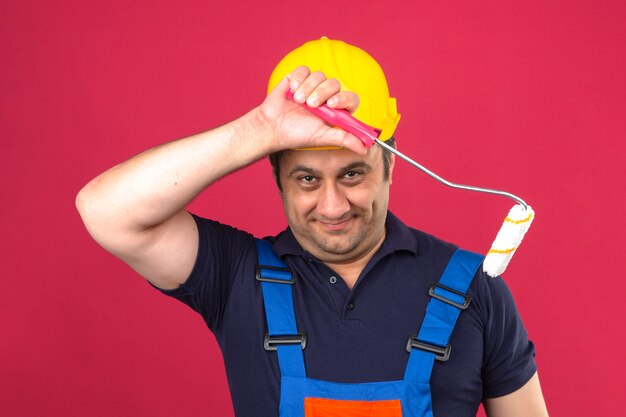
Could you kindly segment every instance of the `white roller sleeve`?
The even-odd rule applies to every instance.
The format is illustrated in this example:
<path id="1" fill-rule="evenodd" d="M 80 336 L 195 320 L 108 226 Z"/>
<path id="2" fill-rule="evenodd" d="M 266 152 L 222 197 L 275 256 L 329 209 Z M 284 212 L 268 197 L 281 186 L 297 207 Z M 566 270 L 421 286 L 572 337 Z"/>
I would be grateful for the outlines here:
<path id="1" fill-rule="evenodd" d="M 511 209 L 496 237 L 483 263 L 483 269 L 490 277 L 497 277 L 503 273 L 516 250 L 519 246 L 531 223 L 534 218 L 534 212 L 529 205 L 526 209 L 520 203 Z"/>

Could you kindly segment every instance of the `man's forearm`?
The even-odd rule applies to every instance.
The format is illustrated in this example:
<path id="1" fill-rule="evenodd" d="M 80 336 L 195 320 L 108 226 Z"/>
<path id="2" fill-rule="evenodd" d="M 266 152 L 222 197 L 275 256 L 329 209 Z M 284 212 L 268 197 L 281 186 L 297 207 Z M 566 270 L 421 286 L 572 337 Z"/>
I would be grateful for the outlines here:
<path id="1" fill-rule="evenodd" d="M 111 228 L 138 232 L 158 225 L 182 210 L 197 194 L 219 178 L 262 157 L 271 150 L 265 143 L 261 123 L 257 122 L 256 109 L 238 119 L 218 128 L 186 138 L 167 143 L 144 152 L 110 169 L 93 180 L 82 189 L 77 198 L 77 206 L 90 231 L 97 234 L 100 227 L 106 228 L 108 233 L 114 232 Z"/>

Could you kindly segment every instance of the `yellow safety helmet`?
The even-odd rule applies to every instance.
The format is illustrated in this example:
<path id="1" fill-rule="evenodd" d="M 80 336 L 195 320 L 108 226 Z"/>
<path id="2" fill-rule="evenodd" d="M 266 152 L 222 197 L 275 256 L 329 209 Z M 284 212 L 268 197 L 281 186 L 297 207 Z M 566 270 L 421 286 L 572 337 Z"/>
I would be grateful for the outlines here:
<path id="1" fill-rule="evenodd" d="M 282 59 L 271 74 L 268 87 L 268 93 L 288 74 L 297 67 L 303 65 L 309 67 L 311 71 L 321 71 L 329 78 L 335 78 L 340 82 L 342 91 L 349 91 L 359 94 L 360 104 L 353 116 L 362 122 L 381 130 L 380 140 L 385 141 L 392 137 L 400 118 L 397 110 L 395 98 L 390 97 L 386 78 L 380 66 L 371 56 L 361 49 L 343 42 L 322 37 L 321 39 L 310 41 L 292 51 Z"/>

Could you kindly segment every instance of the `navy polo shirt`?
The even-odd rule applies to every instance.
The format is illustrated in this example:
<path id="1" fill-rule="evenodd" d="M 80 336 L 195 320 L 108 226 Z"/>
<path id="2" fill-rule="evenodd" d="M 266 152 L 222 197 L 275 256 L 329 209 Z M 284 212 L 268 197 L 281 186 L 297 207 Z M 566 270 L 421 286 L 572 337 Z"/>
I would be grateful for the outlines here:
<path id="1" fill-rule="evenodd" d="M 408 357 L 405 347 L 409 336 L 418 333 L 429 298 L 428 287 L 440 277 L 456 247 L 425 233 L 407 227 L 389 212 L 386 222 L 386 239 L 364 269 L 351 291 L 337 273 L 301 248 L 289 228 L 270 240 L 275 252 L 291 269 L 295 278 L 294 301 L 298 330 L 307 333 L 308 341 L 304 354 L 307 377 L 330 381 L 352 383 L 402 380 Z M 201 314 L 216 338 L 222 351 L 235 412 L 238 417 L 278 417 L 280 375 L 276 352 L 268 352 L 262 347 L 266 324 L 260 283 L 255 280 L 257 254 L 253 235 L 210 220 L 195 217 L 199 232 L 199 250 L 195 266 L 188 280 L 177 289 L 163 292 L 182 301 Z M 435 362 L 431 380 L 434 417 L 452 417 L 475 416 L 482 398 L 500 396 L 513 392 L 525 384 L 536 371 L 533 343 L 529 341 L 511 295 L 502 279 L 487 277 L 480 268 L 468 291 L 472 301 L 468 309 L 461 313 L 451 338 L 452 352 L 448 362 Z"/>

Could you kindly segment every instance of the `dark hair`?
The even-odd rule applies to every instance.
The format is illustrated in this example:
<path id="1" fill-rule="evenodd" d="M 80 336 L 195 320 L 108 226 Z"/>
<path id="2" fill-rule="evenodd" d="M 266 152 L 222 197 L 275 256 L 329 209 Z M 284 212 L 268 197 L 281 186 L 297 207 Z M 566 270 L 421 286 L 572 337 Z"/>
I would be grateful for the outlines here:
<path id="1" fill-rule="evenodd" d="M 284 151 L 279 151 L 273 153 L 269 155 L 269 161 L 272 167 L 274 177 L 277 185 L 280 191 L 282 191 L 282 187 L 280 181 L 280 165 L 279 167 L 280 160 Z M 390 163 L 391 153 L 392 152 L 383 147 L 382 153 L 384 169 L 384 180 L 387 181 L 390 175 Z M 395 139 L 393 136 L 384 142 L 395 149 Z"/>

